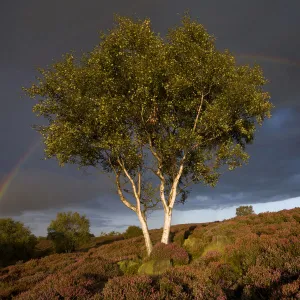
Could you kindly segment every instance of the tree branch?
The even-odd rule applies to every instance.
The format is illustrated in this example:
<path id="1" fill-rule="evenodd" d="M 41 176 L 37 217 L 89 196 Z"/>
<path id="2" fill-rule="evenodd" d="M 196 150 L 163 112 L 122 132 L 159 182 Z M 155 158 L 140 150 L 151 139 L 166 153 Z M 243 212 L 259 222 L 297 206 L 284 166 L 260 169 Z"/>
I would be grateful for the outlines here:
<path id="1" fill-rule="evenodd" d="M 122 191 L 121 183 L 120 182 L 120 171 L 117 171 L 116 169 L 113 165 L 111 161 L 110 156 L 106 153 L 109 163 L 114 172 L 116 176 L 116 181 L 117 189 L 119 196 L 121 200 L 124 204 L 126 206 L 135 212 L 136 212 L 136 207 L 131 204 L 125 197 Z"/>
<path id="2" fill-rule="evenodd" d="M 137 203 L 136 207 L 136 211 L 139 213 L 141 213 L 140 200 L 136 187 L 136 185 L 134 181 L 130 175 L 125 167 L 124 163 L 118 158 L 118 162 L 123 170 L 127 177 L 131 183 L 134 195 L 134 196 L 136 199 L 136 203 Z"/>
<path id="3" fill-rule="evenodd" d="M 141 174 L 142 173 L 138 172 L 138 191 L 137 192 L 139 200 L 141 196 Z"/>
<path id="4" fill-rule="evenodd" d="M 192 131 L 192 133 L 194 133 L 196 129 L 197 124 L 201 111 L 204 99 L 204 95 L 202 93 L 201 100 L 201 101 L 198 109 L 196 118 L 194 124 Z"/>
<path id="5" fill-rule="evenodd" d="M 137 212 L 137 211 L 136 207 L 131 204 L 125 197 L 122 191 L 121 185 L 120 182 L 120 175 L 118 172 L 116 175 L 116 181 L 118 193 L 120 197 L 121 200 L 125 205 L 126 206 L 135 212 Z"/>
<path id="6" fill-rule="evenodd" d="M 183 171 L 185 158 L 186 158 L 186 154 L 185 153 L 181 161 L 178 173 L 177 174 L 173 181 L 172 187 L 169 194 L 169 208 L 171 208 L 172 209 L 174 205 L 177 193 L 177 189 L 178 183 Z"/>

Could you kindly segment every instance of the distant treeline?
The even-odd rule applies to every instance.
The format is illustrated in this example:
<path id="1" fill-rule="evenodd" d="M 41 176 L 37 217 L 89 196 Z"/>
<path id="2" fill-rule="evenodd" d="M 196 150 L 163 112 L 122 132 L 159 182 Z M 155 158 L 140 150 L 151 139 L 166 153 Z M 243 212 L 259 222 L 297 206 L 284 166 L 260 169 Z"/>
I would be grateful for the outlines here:
<path id="1" fill-rule="evenodd" d="M 57 214 L 56 219 L 51 221 L 47 229 L 48 232 L 47 237 L 37 237 L 33 235 L 29 228 L 25 226 L 22 222 L 15 221 L 11 218 L 4 218 L 0 219 L 0 267 L 4 267 L 10 265 L 23 262 L 35 258 L 39 258 L 56 253 L 67 253 L 74 252 L 84 245 L 91 241 L 94 235 L 90 233 L 90 223 L 86 216 L 82 216 L 76 212 L 63 212 Z M 122 234 L 114 231 L 107 233 L 101 232 L 100 236 L 115 236 L 122 235 L 125 239 L 142 235 L 142 229 L 136 226 L 129 226 L 125 233 Z"/>

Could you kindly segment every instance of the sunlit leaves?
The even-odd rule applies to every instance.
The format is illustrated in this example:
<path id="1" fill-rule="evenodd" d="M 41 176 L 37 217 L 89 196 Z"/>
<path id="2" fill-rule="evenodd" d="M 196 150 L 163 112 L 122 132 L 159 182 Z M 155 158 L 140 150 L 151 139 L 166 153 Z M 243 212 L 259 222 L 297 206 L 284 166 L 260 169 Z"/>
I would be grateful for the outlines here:
<path id="1" fill-rule="evenodd" d="M 201 181 L 214 186 L 218 180 L 220 167 L 225 164 L 230 170 L 242 165 L 249 159 L 244 146 L 253 141 L 257 123 L 261 124 L 266 117 L 270 117 L 271 104 L 269 101 L 270 95 L 262 89 L 267 82 L 258 66 L 253 67 L 236 65 L 233 55 L 227 50 L 222 52 L 216 49 L 213 37 L 209 35 L 202 25 L 185 15 L 181 25 L 170 30 L 167 36 L 164 40 L 151 29 L 150 19 L 134 21 L 128 18 L 116 17 L 116 25 L 106 34 L 102 34 L 100 44 L 77 61 L 72 54 L 67 54 L 61 61 L 46 69 L 40 69 L 41 77 L 26 91 L 30 97 L 39 97 L 39 103 L 34 106 L 35 113 L 48 119 L 49 125 L 37 128 L 43 135 L 46 157 L 57 157 L 60 164 L 73 163 L 82 166 L 96 166 L 100 164 L 105 171 L 112 171 L 112 167 L 119 169 L 118 158 L 121 158 L 130 174 L 135 174 L 146 167 L 144 152 L 150 143 L 162 161 L 161 171 L 170 185 L 178 169 L 183 157 L 185 157 L 183 179 L 191 178 L 194 183 Z M 184 180 L 181 180 L 179 189 L 185 198 Z"/>

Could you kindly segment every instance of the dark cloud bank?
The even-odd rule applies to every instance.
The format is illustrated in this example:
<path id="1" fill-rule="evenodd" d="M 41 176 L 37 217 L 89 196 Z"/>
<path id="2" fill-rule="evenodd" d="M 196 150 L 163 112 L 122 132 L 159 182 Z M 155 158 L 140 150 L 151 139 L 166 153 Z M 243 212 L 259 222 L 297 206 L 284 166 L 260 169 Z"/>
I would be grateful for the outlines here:
<path id="1" fill-rule="evenodd" d="M 0 99 L 1 103 L 0 134 L 1 138 L 0 173 L 0 181 L 4 179 L 30 145 L 38 136 L 30 127 L 36 120 L 31 111 L 32 103 L 29 99 L 21 98 L 21 86 L 28 85 L 33 81 L 36 74 L 34 68 L 38 66 L 44 66 L 60 58 L 63 53 L 74 50 L 78 53 L 92 49 L 98 42 L 98 31 L 112 27 L 114 13 L 142 18 L 150 17 L 155 30 L 165 34 L 169 28 L 179 23 L 180 17 L 185 10 L 189 9 L 191 16 L 198 19 L 210 33 L 216 36 L 218 49 L 227 48 L 236 55 L 239 63 L 259 63 L 270 82 L 266 89 L 270 91 L 275 108 L 271 119 L 266 121 L 258 131 L 254 143 L 247 148 L 251 157 L 248 165 L 232 172 L 227 172 L 221 179 L 218 186 L 213 189 L 199 185 L 193 186 L 189 201 L 183 206 L 176 206 L 180 210 L 188 210 L 281 200 L 300 195 L 300 103 L 299 99 L 300 61 L 299 47 L 300 21 L 298 14 L 300 7 L 300 1 L 291 1 L 287 3 L 280 1 L 122 1 L 101 2 L 97 1 L 57 1 L 43 2 L 31 0 L 27 1 L 7 2 L 1 6 L 0 33 L 2 45 L 0 52 L 1 80 Z M 105 175 L 94 172 L 90 175 L 84 175 L 71 166 L 61 170 L 54 161 L 42 161 L 42 152 L 40 148 L 25 163 L 0 202 L 0 216 L 23 217 L 26 222 L 46 223 L 56 211 L 69 209 L 86 211 L 95 227 L 104 227 L 110 224 L 114 214 L 131 216 L 130 211 L 123 207 L 113 189 L 113 184 Z M 114 226 L 122 226 L 125 221 L 119 220 Z M 270 58 L 268 59 L 254 58 L 257 54 Z M 282 63 L 282 59 L 288 60 L 292 63 Z"/>

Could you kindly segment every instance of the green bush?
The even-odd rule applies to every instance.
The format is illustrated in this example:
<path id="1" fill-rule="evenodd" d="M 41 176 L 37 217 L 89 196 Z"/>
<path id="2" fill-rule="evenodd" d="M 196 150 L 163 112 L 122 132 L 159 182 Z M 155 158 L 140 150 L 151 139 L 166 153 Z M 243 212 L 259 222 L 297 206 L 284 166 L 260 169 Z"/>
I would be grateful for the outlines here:
<path id="1" fill-rule="evenodd" d="M 26 261 L 34 256 L 34 249 L 37 242 L 36 237 L 32 234 L 28 228 L 24 226 L 21 222 L 17 222 L 10 218 L 6 218 L 4 219 L 0 219 L 0 267 L 4 267 L 8 265 L 13 264 L 19 261 Z"/>
<path id="2" fill-rule="evenodd" d="M 125 232 L 124 234 L 124 238 L 127 239 L 137 237 L 143 235 L 142 229 L 140 227 L 136 226 L 129 226 Z"/>
<path id="3" fill-rule="evenodd" d="M 236 216 L 247 216 L 255 213 L 254 212 L 254 211 L 252 206 L 241 206 L 237 208 L 236 209 Z"/>
<path id="4" fill-rule="evenodd" d="M 40 258 L 55 253 L 55 245 L 53 241 L 48 239 L 45 237 L 40 237 L 37 239 L 37 243 L 34 250 L 34 257 L 36 258 Z"/>
<path id="5" fill-rule="evenodd" d="M 74 213 L 70 212 L 65 213 L 58 213 L 56 219 L 52 220 L 48 228 L 48 239 L 52 240 L 55 245 L 55 249 L 57 253 L 68 252 L 72 252 L 76 250 L 81 244 L 88 242 L 91 238 L 89 230 L 90 230 L 90 223 L 88 219 L 84 216 L 80 216 L 77 212 Z"/>

